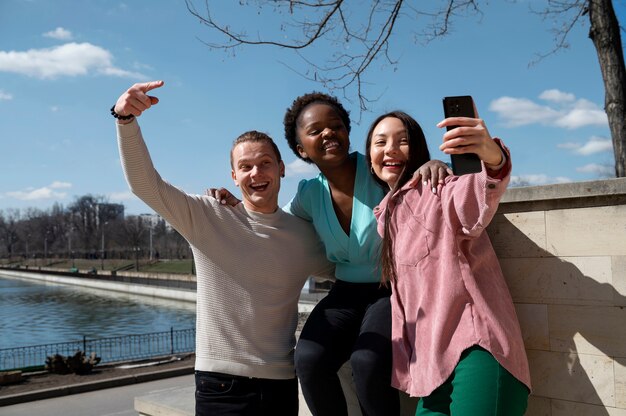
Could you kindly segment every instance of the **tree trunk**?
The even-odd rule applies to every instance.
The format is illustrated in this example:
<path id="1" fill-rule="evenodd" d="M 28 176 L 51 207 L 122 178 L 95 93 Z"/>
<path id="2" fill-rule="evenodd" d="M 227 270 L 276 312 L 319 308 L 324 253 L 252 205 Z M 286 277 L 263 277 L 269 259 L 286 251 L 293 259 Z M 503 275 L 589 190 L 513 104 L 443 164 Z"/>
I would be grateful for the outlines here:
<path id="1" fill-rule="evenodd" d="M 615 171 L 616 177 L 626 177 L 626 71 L 621 41 L 619 24 L 614 11 L 612 0 L 589 0 L 589 7 L 590 29 L 589 36 L 593 42 L 597 52 L 605 88 L 605 110 L 607 114 L 612 138 L 615 158 Z"/>

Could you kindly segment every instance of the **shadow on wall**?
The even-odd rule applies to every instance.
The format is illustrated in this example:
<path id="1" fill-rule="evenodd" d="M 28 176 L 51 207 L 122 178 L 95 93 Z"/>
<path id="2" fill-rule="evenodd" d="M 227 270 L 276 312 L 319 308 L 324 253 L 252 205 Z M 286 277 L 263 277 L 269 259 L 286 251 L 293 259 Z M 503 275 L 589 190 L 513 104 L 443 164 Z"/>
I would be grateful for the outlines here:
<path id="1" fill-rule="evenodd" d="M 488 230 L 515 303 L 529 357 L 533 389 L 527 415 L 572 415 L 609 416 L 608 407 L 626 408 L 626 386 L 619 381 L 626 381 L 626 298 L 614 286 L 612 279 L 617 273 L 617 267 L 625 267 L 626 257 L 596 256 L 557 257 L 539 246 L 504 215 L 497 215 Z M 580 235 L 581 239 L 602 237 Z"/>

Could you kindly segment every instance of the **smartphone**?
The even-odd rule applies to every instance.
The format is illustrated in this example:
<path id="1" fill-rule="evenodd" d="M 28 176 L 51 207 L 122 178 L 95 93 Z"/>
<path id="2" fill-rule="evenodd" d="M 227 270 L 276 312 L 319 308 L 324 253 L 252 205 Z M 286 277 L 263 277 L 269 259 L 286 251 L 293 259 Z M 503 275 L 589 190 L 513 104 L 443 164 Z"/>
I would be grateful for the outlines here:
<path id="1" fill-rule="evenodd" d="M 476 117 L 474 110 L 473 100 L 471 96 L 452 96 L 443 98 L 444 114 L 446 118 L 451 117 Z M 480 172 L 482 169 L 481 161 L 477 155 L 473 153 L 467 153 L 465 154 L 451 154 L 451 160 L 452 170 L 455 175 L 460 175 Z M 447 126 L 448 131 L 457 126 Z"/>

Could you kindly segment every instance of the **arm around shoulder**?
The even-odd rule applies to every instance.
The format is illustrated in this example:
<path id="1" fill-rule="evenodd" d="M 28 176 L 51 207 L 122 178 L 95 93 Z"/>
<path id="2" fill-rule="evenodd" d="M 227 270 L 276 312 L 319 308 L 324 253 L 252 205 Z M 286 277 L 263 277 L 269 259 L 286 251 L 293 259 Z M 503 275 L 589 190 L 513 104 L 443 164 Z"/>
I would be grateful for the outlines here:
<path id="1" fill-rule="evenodd" d="M 311 188 L 315 186 L 314 180 L 300 180 L 296 194 L 283 208 L 284 211 L 310 222 L 312 219 L 311 208 L 308 202 L 310 194 L 314 189 Z"/>

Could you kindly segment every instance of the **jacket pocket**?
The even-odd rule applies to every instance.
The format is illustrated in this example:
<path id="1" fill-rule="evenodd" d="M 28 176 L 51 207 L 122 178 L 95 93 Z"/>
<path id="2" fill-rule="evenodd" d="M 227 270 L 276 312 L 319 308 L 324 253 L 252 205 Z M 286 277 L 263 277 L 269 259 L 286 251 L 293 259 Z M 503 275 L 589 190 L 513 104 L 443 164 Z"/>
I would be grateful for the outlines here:
<path id="1" fill-rule="evenodd" d="M 432 239 L 432 234 L 425 226 L 426 222 L 423 214 L 414 214 L 412 213 L 404 218 L 399 218 L 396 238 L 394 242 L 394 246 L 395 260 L 398 265 L 414 267 L 430 254 L 430 239 Z"/>

